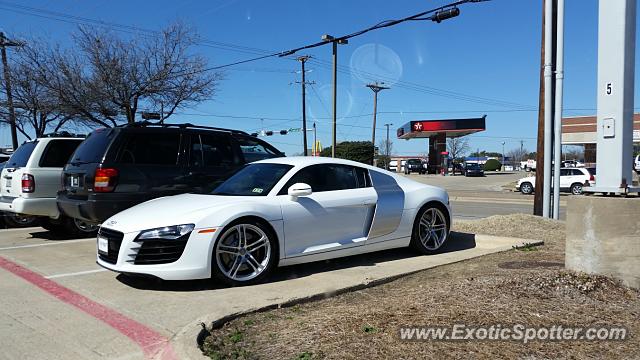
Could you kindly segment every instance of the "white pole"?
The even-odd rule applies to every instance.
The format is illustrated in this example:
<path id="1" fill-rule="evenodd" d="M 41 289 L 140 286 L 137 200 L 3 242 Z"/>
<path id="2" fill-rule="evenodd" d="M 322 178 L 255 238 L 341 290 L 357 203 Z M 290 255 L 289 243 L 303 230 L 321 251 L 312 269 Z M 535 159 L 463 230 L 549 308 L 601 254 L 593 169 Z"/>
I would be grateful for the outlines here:
<path id="1" fill-rule="evenodd" d="M 545 0 L 545 47 L 544 82 L 545 89 L 544 128 L 544 163 L 543 167 L 544 171 L 543 184 L 543 216 L 549 218 L 550 216 L 551 175 L 552 135 L 552 106 L 553 102 L 552 95 L 552 58 L 553 44 L 552 40 L 553 20 L 553 0 Z"/>
<path id="2" fill-rule="evenodd" d="M 563 88 L 564 68 L 563 70 L 564 54 L 564 0 L 558 0 L 557 13 L 556 71 L 554 128 L 554 155 L 553 198 L 553 219 L 559 219 L 560 185 L 561 152 L 562 152 L 561 140 L 562 136 L 562 128 Z"/>

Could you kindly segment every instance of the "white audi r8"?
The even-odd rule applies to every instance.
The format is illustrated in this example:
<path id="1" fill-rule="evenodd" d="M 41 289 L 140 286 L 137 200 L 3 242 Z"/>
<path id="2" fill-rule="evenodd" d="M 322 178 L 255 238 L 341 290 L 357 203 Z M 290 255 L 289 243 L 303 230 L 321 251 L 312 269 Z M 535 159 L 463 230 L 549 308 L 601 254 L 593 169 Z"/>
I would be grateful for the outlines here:
<path id="1" fill-rule="evenodd" d="M 198 279 L 214 277 L 232 285 L 256 283 L 262 280 L 276 267 L 347 256 L 386 249 L 409 246 L 424 254 L 433 253 L 441 247 L 449 235 L 451 216 L 448 194 L 443 189 L 423 184 L 384 170 L 352 161 L 314 157 L 290 157 L 264 160 L 249 164 L 219 186 L 210 194 L 184 194 L 150 200 L 114 215 L 101 226 L 97 240 L 97 263 L 105 268 L 122 273 L 151 275 L 166 280 Z"/>

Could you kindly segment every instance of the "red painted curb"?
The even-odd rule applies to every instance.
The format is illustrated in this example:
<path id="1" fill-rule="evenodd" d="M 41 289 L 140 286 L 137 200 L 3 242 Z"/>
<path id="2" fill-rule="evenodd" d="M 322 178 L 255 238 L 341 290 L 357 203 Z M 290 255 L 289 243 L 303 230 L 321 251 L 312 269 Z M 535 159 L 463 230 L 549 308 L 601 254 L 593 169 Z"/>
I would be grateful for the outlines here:
<path id="1" fill-rule="evenodd" d="M 176 356 L 167 338 L 150 328 L 84 296 L 7 259 L 0 256 L 0 267 L 36 286 L 63 302 L 73 306 L 108 325 L 126 336 L 134 342 L 139 345 L 144 354 L 145 359 L 152 359 L 175 360 Z"/>

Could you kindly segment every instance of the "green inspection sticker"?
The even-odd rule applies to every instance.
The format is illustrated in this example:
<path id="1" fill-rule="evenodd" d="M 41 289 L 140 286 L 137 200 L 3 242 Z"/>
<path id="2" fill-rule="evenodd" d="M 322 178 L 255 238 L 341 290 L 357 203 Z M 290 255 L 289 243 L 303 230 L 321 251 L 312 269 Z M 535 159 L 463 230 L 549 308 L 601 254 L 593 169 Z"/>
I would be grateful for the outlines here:
<path id="1" fill-rule="evenodd" d="M 263 189 L 261 188 L 253 188 L 252 192 L 255 193 L 262 193 L 263 191 Z"/>

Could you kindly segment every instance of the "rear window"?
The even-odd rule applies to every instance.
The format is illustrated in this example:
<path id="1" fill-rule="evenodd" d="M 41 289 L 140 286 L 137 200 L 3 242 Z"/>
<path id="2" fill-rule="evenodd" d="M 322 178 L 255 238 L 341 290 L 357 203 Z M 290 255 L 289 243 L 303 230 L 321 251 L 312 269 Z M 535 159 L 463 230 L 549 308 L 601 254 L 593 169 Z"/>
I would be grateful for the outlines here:
<path id="1" fill-rule="evenodd" d="M 590 175 L 594 175 L 595 177 L 596 173 L 596 168 L 587 168 L 588 171 Z"/>
<path id="2" fill-rule="evenodd" d="M 26 166 L 27 163 L 38 142 L 36 140 L 31 142 L 27 142 L 18 147 L 18 148 L 12 155 L 5 166 L 7 168 L 22 167 Z"/>
<path id="3" fill-rule="evenodd" d="M 414 165 L 420 165 L 421 163 L 421 161 L 417 159 L 411 159 L 407 161 L 409 164 Z"/>
<path id="4" fill-rule="evenodd" d="M 48 143 L 40 160 L 39 165 L 41 167 L 47 167 L 62 168 L 66 164 L 73 153 L 81 142 L 81 140 L 64 140 L 52 140 Z"/>
<path id="5" fill-rule="evenodd" d="M 104 156 L 107 148 L 115 135 L 115 131 L 106 128 L 96 130 L 93 132 L 81 143 L 73 154 L 70 162 L 77 163 L 93 163 L 100 162 Z"/>

